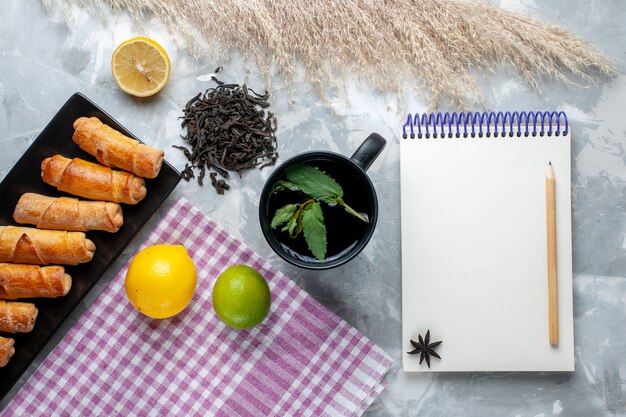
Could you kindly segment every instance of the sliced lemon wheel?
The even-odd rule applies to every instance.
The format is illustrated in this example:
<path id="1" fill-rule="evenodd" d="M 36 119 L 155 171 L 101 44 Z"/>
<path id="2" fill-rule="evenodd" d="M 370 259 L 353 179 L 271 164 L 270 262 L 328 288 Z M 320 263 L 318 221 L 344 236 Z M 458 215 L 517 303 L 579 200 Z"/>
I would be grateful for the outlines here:
<path id="1" fill-rule="evenodd" d="M 145 37 L 137 37 L 121 43 L 112 54 L 112 71 L 114 79 L 120 88 L 127 93 L 139 97 L 146 97 L 154 95 L 162 89 L 168 81 L 170 73 L 170 60 L 164 49 L 155 41 Z"/>

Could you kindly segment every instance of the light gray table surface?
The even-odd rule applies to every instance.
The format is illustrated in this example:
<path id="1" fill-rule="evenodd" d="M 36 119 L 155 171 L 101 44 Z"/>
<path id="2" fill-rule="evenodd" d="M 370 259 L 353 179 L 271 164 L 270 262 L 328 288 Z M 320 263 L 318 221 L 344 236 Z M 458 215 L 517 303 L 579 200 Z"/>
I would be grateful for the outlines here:
<path id="1" fill-rule="evenodd" d="M 250 171 L 231 182 L 232 190 L 219 197 L 212 188 L 182 181 L 171 196 L 136 237 L 34 363 L 17 386 L 0 404 L 6 403 L 85 308 L 90 305 L 176 198 L 183 196 L 281 270 L 324 305 L 354 326 L 386 351 L 396 362 L 386 376 L 387 387 L 365 414 L 369 416 L 626 416 L 626 75 L 626 4 L 621 0 L 570 1 L 556 0 L 545 2 L 502 0 L 493 3 L 567 27 L 613 58 L 622 75 L 583 88 L 545 80 L 542 96 L 516 77 L 502 73 L 480 75 L 480 83 L 490 110 L 562 110 L 568 113 L 572 131 L 572 199 L 575 344 L 576 371 L 572 373 L 511 373 L 405 374 L 401 368 L 401 278 L 399 158 L 400 127 L 406 111 L 425 112 L 426 97 L 409 97 L 399 105 L 394 97 L 381 96 L 368 86 L 349 84 L 345 90 L 332 93 L 327 101 L 321 100 L 310 84 L 300 80 L 286 87 L 278 77 L 272 80 L 272 108 L 278 120 L 278 148 L 281 160 L 306 150 L 326 149 L 349 155 L 370 132 L 378 132 L 388 140 L 387 146 L 368 172 L 379 194 L 380 214 L 377 230 L 365 250 L 347 265 L 325 272 L 306 271 L 287 264 L 274 254 L 261 235 L 257 214 L 259 192 L 272 169 Z M 66 100 L 76 91 L 84 93 L 140 138 L 166 150 L 168 161 L 181 170 L 185 164 L 184 156 L 170 145 L 182 143 L 179 117 L 185 101 L 214 84 L 208 78 L 217 66 L 225 66 L 221 77 L 228 82 L 246 83 L 261 91 L 266 82 L 244 66 L 237 54 L 228 62 L 217 62 L 207 57 L 193 58 L 158 22 L 150 22 L 149 30 L 138 33 L 123 16 L 108 24 L 76 8 L 68 25 L 59 13 L 48 14 L 37 0 L 4 0 L 0 9 L 0 179 L 4 177 Z M 171 79 L 161 94 L 149 100 L 135 100 L 118 89 L 111 76 L 110 57 L 117 43 L 142 33 L 159 41 L 169 53 L 173 63 Z M 470 343 L 489 350 L 488 335 L 478 335 Z"/>

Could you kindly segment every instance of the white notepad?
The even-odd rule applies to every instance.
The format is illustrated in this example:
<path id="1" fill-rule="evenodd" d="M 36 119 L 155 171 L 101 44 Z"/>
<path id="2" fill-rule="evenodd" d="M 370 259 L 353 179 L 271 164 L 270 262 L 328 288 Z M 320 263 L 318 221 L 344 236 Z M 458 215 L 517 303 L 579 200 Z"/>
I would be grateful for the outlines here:
<path id="1" fill-rule="evenodd" d="M 482 126 L 483 137 L 477 137 L 480 119 L 463 118 L 436 124 L 431 120 L 428 135 L 423 125 L 419 126 L 422 139 L 418 138 L 418 117 L 409 118 L 409 126 L 416 137 L 401 139 L 402 300 L 403 367 L 405 371 L 428 372 L 465 371 L 574 371 L 574 357 L 571 222 L 570 137 L 565 114 L 548 122 L 548 113 L 510 116 L 507 120 L 498 119 L 500 126 L 497 136 Z M 545 176 L 549 160 L 554 168 L 556 191 L 559 342 L 556 347 L 549 344 Z M 435 350 L 443 359 L 432 358 L 430 369 L 425 363 L 419 364 L 420 355 L 406 354 L 414 348 L 410 342 L 425 334 L 430 329 L 431 341 L 443 341 Z M 470 132 L 473 125 L 476 137 L 462 138 L 463 131 Z"/>

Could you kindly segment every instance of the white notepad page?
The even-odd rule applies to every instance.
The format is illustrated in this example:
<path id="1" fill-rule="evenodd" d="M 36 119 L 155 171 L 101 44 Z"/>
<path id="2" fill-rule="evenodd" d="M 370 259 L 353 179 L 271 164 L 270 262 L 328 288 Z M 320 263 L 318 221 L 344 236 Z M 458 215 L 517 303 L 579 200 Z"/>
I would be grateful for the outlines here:
<path id="1" fill-rule="evenodd" d="M 574 371 L 571 221 L 570 134 L 556 137 L 521 137 L 401 139 L 402 301 L 403 365 L 404 371 L 431 372 L 458 371 Z M 553 165 L 556 187 L 559 344 L 555 347 L 549 345 L 547 263 L 546 200 L 545 179 L 549 160 Z M 443 359 L 431 358 L 431 368 L 419 363 L 419 355 L 407 355 L 413 349 L 409 339 L 416 340 L 429 329 L 432 341 L 443 340 L 436 350 Z"/>

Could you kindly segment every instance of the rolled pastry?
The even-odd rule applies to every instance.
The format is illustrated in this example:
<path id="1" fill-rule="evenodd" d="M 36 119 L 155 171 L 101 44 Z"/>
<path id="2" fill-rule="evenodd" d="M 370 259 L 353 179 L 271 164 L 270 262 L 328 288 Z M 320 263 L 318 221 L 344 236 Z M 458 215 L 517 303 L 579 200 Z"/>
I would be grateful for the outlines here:
<path id="1" fill-rule="evenodd" d="M 14 345 L 15 339 L 11 338 L 0 337 L 0 367 L 5 367 L 15 352 Z"/>
<path id="2" fill-rule="evenodd" d="M 0 299 L 13 300 L 23 298 L 36 298 L 40 297 L 53 298 L 66 295 L 71 287 L 72 281 L 71 277 L 67 274 L 62 266 L 46 266 L 0 263 Z"/>
<path id="3" fill-rule="evenodd" d="M 42 173 L 42 179 L 48 184 L 56 187 L 61 191 L 94 200 L 101 200 L 119 203 L 136 204 L 146 196 L 146 190 L 144 180 L 130 173 L 112 170 L 111 168 L 79 159 L 80 158 L 70 159 L 57 155 L 44 159 L 41 165 Z"/>
<path id="4" fill-rule="evenodd" d="M 26 227 L 0 226 L 0 262 L 7 262 L 44 265 L 51 264 L 76 265 L 90 261 L 93 257 L 96 248 L 94 243 L 86 237 L 84 232 L 75 232 L 44 230 Z"/>
<path id="5" fill-rule="evenodd" d="M 12 333 L 25 333 L 30 332 L 33 328 L 37 317 L 38 311 L 34 304 L 21 302 L 13 302 L 0 300 L 0 331 Z"/>
<path id="6" fill-rule="evenodd" d="M 72 138 L 79 147 L 96 158 L 101 164 L 131 172 L 140 177 L 149 178 L 155 178 L 158 174 L 162 165 L 164 154 L 162 150 L 153 148 L 124 135 L 116 130 L 103 123 L 96 117 L 81 117 L 75 121 L 73 125 L 75 132 Z"/>
<path id="7" fill-rule="evenodd" d="M 35 225 L 37 228 L 58 230 L 75 231 L 101 230 L 111 232 L 117 232 L 123 223 L 123 216 L 121 206 L 116 203 L 100 201 L 82 201 L 74 198 L 66 197 L 55 198 L 33 193 L 25 193 L 20 198 L 14 211 L 13 218 L 18 223 Z"/>

